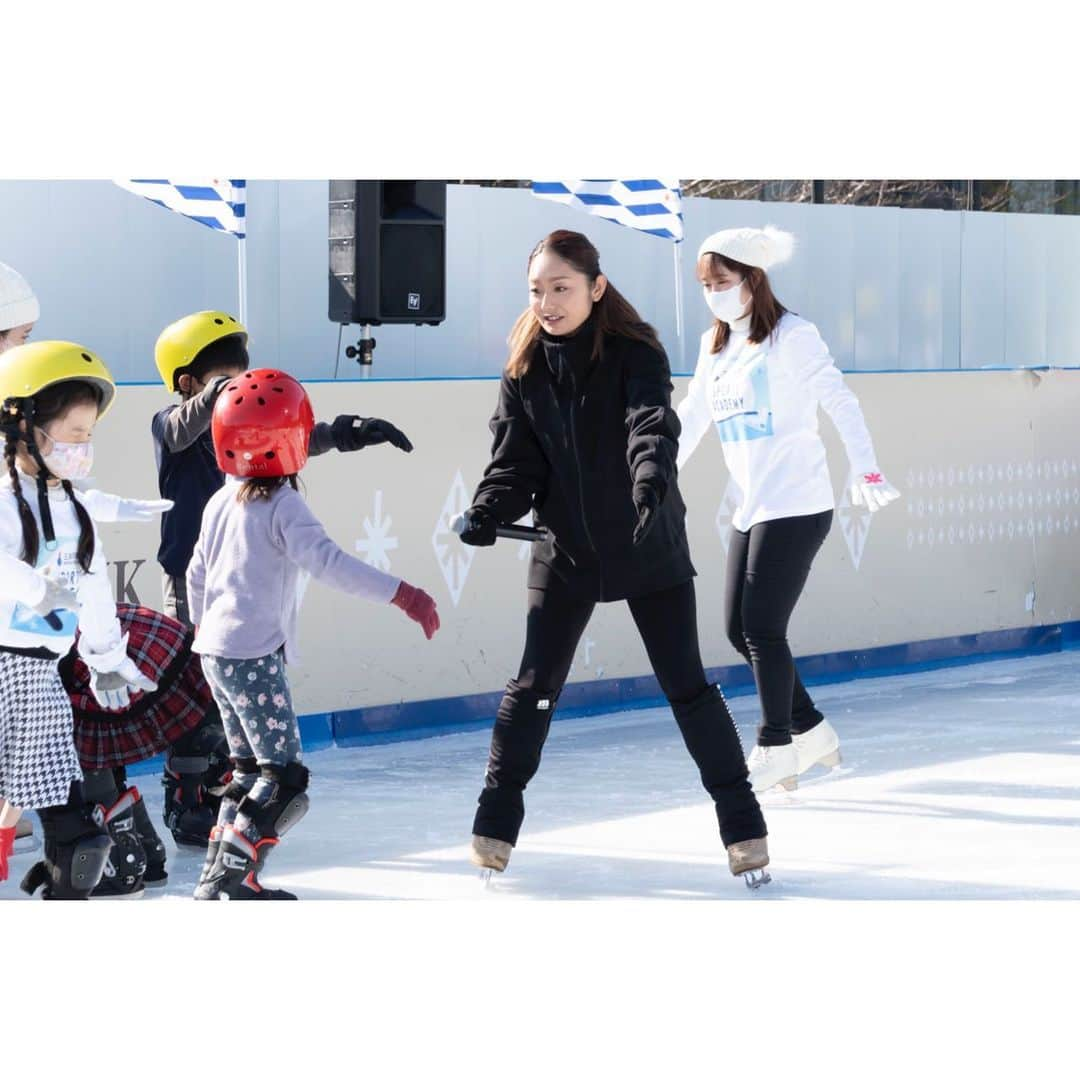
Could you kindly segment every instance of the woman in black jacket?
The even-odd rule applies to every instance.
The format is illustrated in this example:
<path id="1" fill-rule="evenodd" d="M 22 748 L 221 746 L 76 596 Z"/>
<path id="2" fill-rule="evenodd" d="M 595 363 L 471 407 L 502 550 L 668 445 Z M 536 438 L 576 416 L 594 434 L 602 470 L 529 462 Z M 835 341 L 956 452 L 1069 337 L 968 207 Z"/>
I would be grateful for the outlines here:
<path id="1" fill-rule="evenodd" d="M 523 790 L 537 770 L 553 712 L 580 638 L 597 602 L 627 600 L 657 677 L 716 809 L 731 871 L 755 886 L 767 880 L 766 826 L 751 787 L 738 735 L 719 689 L 707 682 L 699 651 L 693 576 L 675 467 L 680 424 L 670 404 L 671 386 L 668 362 L 655 333 L 600 272 L 598 252 L 583 234 L 559 229 L 533 250 L 528 265 L 530 304 L 510 333 L 511 352 L 490 426 L 494 436 L 492 457 L 463 521 L 462 542 L 482 546 L 495 543 L 497 525 L 514 523 L 530 510 L 549 538 L 535 545 L 529 571 L 526 644 L 518 676 L 510 680 L 496 717 L 486 776 L 473 828 L 472 861 L 487 869 L 504 871 L 524 818 Z"/>

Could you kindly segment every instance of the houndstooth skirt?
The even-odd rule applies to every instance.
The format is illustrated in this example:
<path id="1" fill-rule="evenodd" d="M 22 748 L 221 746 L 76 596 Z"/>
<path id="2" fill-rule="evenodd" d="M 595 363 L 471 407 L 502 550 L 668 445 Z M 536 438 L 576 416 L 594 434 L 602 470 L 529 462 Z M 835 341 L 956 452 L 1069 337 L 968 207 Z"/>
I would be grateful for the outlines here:
<path id="1" fill-rule="evenodd" d="M 70 700 L 58 673 L 56 660 L 32 658 L 0 651 L 0 799 L 27 810 L 66 804 L 71 783 L 82 779 L 73 733 L 73 716 Z"/>

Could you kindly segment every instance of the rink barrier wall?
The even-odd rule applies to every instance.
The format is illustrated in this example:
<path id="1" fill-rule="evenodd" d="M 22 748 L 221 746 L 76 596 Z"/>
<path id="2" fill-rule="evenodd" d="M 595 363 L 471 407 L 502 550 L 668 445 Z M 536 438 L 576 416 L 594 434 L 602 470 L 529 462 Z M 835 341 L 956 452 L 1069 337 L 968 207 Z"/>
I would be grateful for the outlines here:
<path id="1" fill-rule="evenodd" d="M 1080 647 L 1080 621 L 1057 625 L 1005 630 L 796 658 L 805 685 L 829 685 L 860 679 L 902 675 L 991 661 L 1050 654 Z M 299 720 L 304 750 L 309 752 L 334 747 L 349 748 L 420 739 L 490 728 L 502 694 L 496 692 L 300 716 Z M 666 705 L 654 676 L 644 676 L 569 685 L 564 689 L 553 721 Z M 756 692 L 748 665 L 709 668 L 706 673 L 711 682 L 718 683 L 727 698 L 748 696 Z M 163 762 L 161 755 L 128 768 L 130 775 L 143 775 L 159 771 Z"/>
<path id="2" fill-rule="evenodd" d="M 374 360 L 376 372 L 396 377 L 497 375 L 505 358 L 505 337 L 525 302 L 524 261 L 539 239 L 555 228 L 581 229 L 595 242 L 611 279 L 658 332 L 677 370 L 692 366 L 699 336 L 713 320 L 700 295 L 693 252 L 703 238 L 720 229 L 771 224 L 796 234 L 796 257 L 769 272 L 774 290 L 787 308 L 814 320 L 843 369 L 953 370 L 988 365 L 1012 367 L 1080 355 L 1080 324 L 1074 299 L 1080 286 L 1080 216 L 688 198 L 681 202 L 687 242 L 678 248 L 684 334 L 679 339 L 670 243 L 516 189 L 453 184 L 447 188 L 446 259 L 448 318 L 438 326 L 382 325 Z M 232 310 L 236 300 L 236 240 L 221 231 L 203 228 L 105 180 L 0 180 L 0 254 L 33 283 L 43 309 L 34 336 L 85 342 L 104 358 L 115 376 L 126 381 L 146 377 L 159 330 L 185 313 L 208 308 Z M 247 325 L 258 366 L 287 367 L 298 379 L 352 375 L 358 368 L 340 349 L 355 338 L 327 318 L 327 180 L 255 179 L 246 188 Z"/>
<path id="3" fill-rule="evenodd" d="M 1080 455 L 1074 420 L 1080 408 L 1080 371 L 1050 370 L 847 376 L 871 428 L 880 465 L 903 494 L 898 502 L 874 516 L 849 504 L 844 450 L 828 418 L 820 421 L 837 505 L 833 526 L 817 558 L 788 632 L 795 656 L 833 657 L 916 642 L 1067 623 L 1080 619 L 1080 576 L 1076 572 L 1080 525 Z M 462 546 L 448 521 L 466 507 L 491 453 L 488 423 L 498 391 L 493 381 L 479 380 L 307 384 L 317 416 L 328 419 L 341 412 L 387 417 L 407 430 L 417 447 L 410 455 L 380 445 L 354 454 L 331 453 L 314 459 L 302 474 L 304 496 L 341 548 L 428 591 L 438 603 L 443 629 L 430 643 L 398 610 L 358 602 L 313 581 L 305 590 L 299 628 L 300 661 L 288 671 L 297 714 L 325 718 L 311 724 L 316 743 L 490 717 L 508 677 L 518 670 L 524 636 L 528 544 L 507 541 L 482 550 Z M 727 639 L 723 615 L 725 552 L 730 538 L 733 498 L 719 439 L 707 437 L 679 475 L 694 566 L 702 663 L 733 688 L 743 684 L 742 659 Z M 598 605 L 574 656 L 563 708 L 606 707 L 655 695 L 648 658 L 624 603 Z M 170 399 L 162 387 L 124 386 L 95 437 L 96 486 L 119 494 L 146 497 L 158 492 L 148 419 Z M 156 608 L 162 603 L 155 525 L 117 524 L 100 527 L 115 598 Z M 835 677 L 839 660 L 814 660 L 814 671 Z M 674 399 L 685 394 L 686 379 L 677 378 Z"/>

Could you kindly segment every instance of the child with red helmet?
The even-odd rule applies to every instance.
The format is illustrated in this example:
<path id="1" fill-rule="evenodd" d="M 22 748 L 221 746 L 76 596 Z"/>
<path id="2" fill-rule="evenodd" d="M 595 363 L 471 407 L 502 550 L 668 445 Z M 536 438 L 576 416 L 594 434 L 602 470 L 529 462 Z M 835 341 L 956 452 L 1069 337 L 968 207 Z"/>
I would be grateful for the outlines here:
<path id="1" fill-rule="evenodd" d="M 223 310 L 203 310 L 178 319 L 161 331 L 155 346 L 155 364 L 169 393 L 178 392 L 183 400 L 156 413 L 151 424 L 161 496 L 174 504 L 162 520 L 158 560 L 163 570 L 163 613 L 191 626 L 184 580 L 205 506 L 225 480 L 217 464 L 210 430 L 213 407 L 222 386 L 249 368 L 247 328 Z M 163 777 L 165 822 L 178 845 L 204 847 L 219 810 L 213 791 L 223 784 L 228 773 L 225 738 L 215 706 L 211 706 L 203 724 L 169 748 Z M 331 451 L 350 452 L 384 443 L 410 453 L 413 445 L 403 432 L 383 419 L 345 414 L 314 425 L 307 453 L 312 457 Z"/>
<path id="2" fill-rule="evenodd" d="M 234 766 L 232 783 L 226 788 L 195 895 L 197 899 L 295 899 L 292 893 L 262 887 L 257 876 L 278 839 L 307 812 L 309 772 L 303 765 L 299 730 L 284 666 L 295 658 L 299 574 L 303 571 L 335 588 L 377 602 L 394 604 L 420 624 L 429 640 L 440 627 L 435 602 L 426 593 L 345 553 L 328 535 L 297 490 L 296 475 L 306 464 L 314 414 L 304 387 L 289 375 L 272 368 L 244 372 L 225 384 L 213 408 L 212 433 L 218 468 L 233 478 L 208 501 L 186 579 L 191 617 L 197 628 L 194 650 L 202 656 L 203 669 L 221 713 Z"/>

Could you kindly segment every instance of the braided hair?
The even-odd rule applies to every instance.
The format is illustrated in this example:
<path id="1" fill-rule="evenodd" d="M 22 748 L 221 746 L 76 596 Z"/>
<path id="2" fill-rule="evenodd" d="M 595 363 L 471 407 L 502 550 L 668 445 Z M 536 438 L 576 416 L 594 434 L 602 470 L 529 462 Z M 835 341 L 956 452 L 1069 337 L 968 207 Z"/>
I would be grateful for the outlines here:
<path id="1" fill-rule="evenodd" d="M 19 442 L 29 443 L 34 439 L 33 426 L 42 426 L 63 415 L 73 405 L 90 403 L 100 407 L 101 395 L 97 387 L 82 380 L 67 380 L 47 387 L 28 400 L 31 408 L 18 408 L 4 426 L 5 442 L 4 455 L 23 531 L 23 560 L 32 566 L 36 566 L 40 547 L 40 537 L 36 520 L 24 495 L 16 464 Z M 85 573 L 89 573 L 95 551 L 94 528 L 89 514 L 77 497 L 70 480 L 61 479 L 62 487 L 73 505 L 80 527 L 77 554 L 78 563 Z M 27 420 L 27 432 L 20 432 L 18 418 Z"/>

